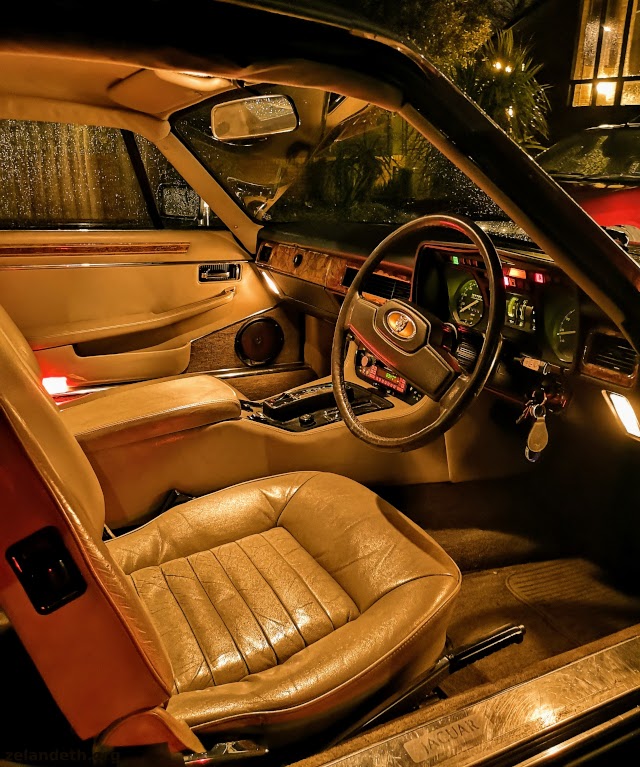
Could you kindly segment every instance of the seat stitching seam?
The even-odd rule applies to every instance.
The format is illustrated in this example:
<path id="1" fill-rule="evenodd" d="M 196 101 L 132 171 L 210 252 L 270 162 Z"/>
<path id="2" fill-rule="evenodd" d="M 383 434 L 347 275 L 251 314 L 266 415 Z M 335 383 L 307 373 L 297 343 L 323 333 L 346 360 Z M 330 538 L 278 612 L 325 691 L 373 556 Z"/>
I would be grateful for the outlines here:
<path id="1" fill-rule="evenodd" d="M 207 667 L 212 681 L 213 681 L 213 673 L 208 661 L 207 657 L 200 643 L 193 627 L 186 614 L 186 613 L 179 600 L 173 591 L 170 585 L 162 565 L 160 565 L 159 569 L 164 579 L 168 589 L 182 613 L 196 643 L 202 655 L 203 661 Z"/>
<path id="2" fill-rule="evenodd" d="M 247 607 L 255 621 L 267 644 L 273 653 L 276 661 L 276 665 L 279 663 L 278 656 L 274 647 L 257 617 L 251 606 L 243 596 L 241 591 L 236 584 L 230 574 L 219 559 L 214 550 L 212 550 L 213 555 L 214 555 L 222 568 L 225 572 L 230 582 L 236 590 L 240 599 Z M 238 542 L 234 542 L 236 546 Z"/>
<path id="3" fill-rule="evenodd" d="M 234 637 L 210 596 L 209 596 L 208 592 L 190 560 L 190 557 L 185 557 L 188 564 L 202 589 L 204 594 L 210 603 L 213 610 L 219 618 L 222 624 L 226 630 L 230 638 L 232 643 L 235 647 L 240 659 L 249 674 L 249 670 L 243 655 L 236 642 Z M 216 687 L 217 685 L 213 671 L 211 670 L 212 679 Z M 200 554 L 205 552 L 196 552 Z"/>
<path id="4" fill-rule="evenodd" d="M 131 581 L 132 584 L 137 595 L 146 607 L 146 604 L 139 591 L 136 583 L 133 577 L 134 574 L 140 571 L 133 571 L 135 572 L 128 575 L 128 576 Z"/>
<path id="5" fill-rule="evenodd" d="M 298 492 L 312 479 L 319 476 L 320 472 L 314 472 L 297 487 L 291 495 L 285 502 L 280 512 L 276 521 L 276 526 L 279 526 L 281 517 L 284 512 L 289 504 L 293 499 Z"/>
<path id="6" fill-rule="evenodd" d="M 243 651 L 236 641 L 235 637 L 232 632 L 222 614 L 218 612 L 214 604 L 214 608 L 218 613 L 225 628 L 228 632 L 244 664 L 248 674 L 252 673 L 249 668 L 248 661 Z M 231 580 L 227 572 L 215 554 L 214 549 L 206 550 L 211 554 L 221 570 L 223 575 L 227 578 L 233 589 L 239 594 L 238 590 Z M 209 600 L 213 603 L 207 593 Z"/>
<path id="7" fill-rule="evenodd" d="M 305 580 L 295 565 L 285 559 L 284 557 L 265 536 L 264 533 L 260 533 L 260 534 L 277 555 L 281 558 L 300 579 L 313 597 L 321 609 L 326 615 L 331 624 L 333 629 L 336 630 L 335 624 L 330 614 L 311 587 Z M 292 535 L 293 539 L 300 548 L 304 549 Z M 341 587 L 334 581 L 339 588 Z M 311 557 L 315 563 L 316 560 Z M 322 567 L 317 563 L 319 567 Z M 327 574 L 331 577 L 329 573 Z"/>
<path id="8" fill-rule="evenodd" d="M 426 573 L 428 574 L 417 575 L 397 584 L 390 586 L 387 590 L 382 593 L 371 603 L 367 609 L 371 609 L 378 601 L 396 589 L 413 582 L 423 579 L 434 577 L 456 577 L 448 573 Z"/>
<path id="9" fill-rule="evenodd" d="M 280 598 L 275 590 L 247 551 L 245 550 L 240 541 L 237 544 L 247 557 L 265 583 L 281 606 L 291 622 L 291 623 L 303 642 L 303 646 L 306 647 L 307 645 L 306 641 L 302 635 L 295 621 L 286 606 Z"/>

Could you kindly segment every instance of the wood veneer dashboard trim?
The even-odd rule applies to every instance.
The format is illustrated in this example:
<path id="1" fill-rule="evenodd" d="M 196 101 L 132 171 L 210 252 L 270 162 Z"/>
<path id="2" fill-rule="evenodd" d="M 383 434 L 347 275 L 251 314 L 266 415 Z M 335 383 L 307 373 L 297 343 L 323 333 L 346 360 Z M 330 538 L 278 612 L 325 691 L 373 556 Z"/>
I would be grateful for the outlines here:
<path id="1" fill-rule="evenodd" d="M 347 289 L 342 283 L 348 267 L 359 269 L 367 258 L 359 256 L 346 256 L 325 253 L 293 245 L 278 243 L 264 243 L 272 247 L 268 262 L 257 260 L 257 264 L 260 268 L 293 277 L 320 286 L 340 295 L 346 295 Z M 413 273 L 413 267 L 394 264 L 383 261 L 379 268 L 375 270 L 375 274 L 411 284 Z M 366 297 L 381 303 L 385 301 L 380 297 L 364 293 Z M 293 259 L 299 259 L 298 264 Z"/>

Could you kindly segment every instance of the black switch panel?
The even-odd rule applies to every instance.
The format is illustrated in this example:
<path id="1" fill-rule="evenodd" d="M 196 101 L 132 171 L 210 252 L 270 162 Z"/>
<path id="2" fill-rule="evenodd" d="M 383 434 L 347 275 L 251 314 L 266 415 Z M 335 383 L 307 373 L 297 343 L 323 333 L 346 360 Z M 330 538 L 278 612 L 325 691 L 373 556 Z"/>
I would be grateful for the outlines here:
<path id="1" fill-rule="evenodd" d="M 332 383 L 311 386 L 291 392 L 287 392 L 263 401 L 263 413 L 271 419 L 282 422 L 328 407 L 336 407 Z M 346 384 L 346 391 L 349 401 L 354 400 L 354 391 L 352 385 Z"/>
<path id="2" fill-rule="evenodd" d="M 51 525 L 41 529 L 9 547 L 6 552 L 7 559 L 37 612 L 43 615 L 47 615 L 80 596 L 86 591 L 87 584 L 65 545 L 59 530 Z"/>

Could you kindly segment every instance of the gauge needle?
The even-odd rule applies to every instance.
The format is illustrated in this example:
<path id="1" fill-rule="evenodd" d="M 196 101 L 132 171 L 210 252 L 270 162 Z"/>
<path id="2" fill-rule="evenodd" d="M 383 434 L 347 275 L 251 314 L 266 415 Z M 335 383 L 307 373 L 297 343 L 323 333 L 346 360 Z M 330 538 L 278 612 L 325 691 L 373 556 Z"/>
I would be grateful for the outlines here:
<path id="1" fill-rule="evenodd" d="M 466 305 L 462 307 L 460 307 L 459 312 L 461 313 L 465 311 L 466 311 L 474 306 L 479 303 L 479 299 L 475 299 L 475 300 Z"/>
<path id="2" fill-rule="evenodd" d="M 559 336 L 563 336 L 572 334 L 576 334 L 577 331 L 575 330 L 569 330 L 567 331 L 559 331 L 557 335 Z"/>

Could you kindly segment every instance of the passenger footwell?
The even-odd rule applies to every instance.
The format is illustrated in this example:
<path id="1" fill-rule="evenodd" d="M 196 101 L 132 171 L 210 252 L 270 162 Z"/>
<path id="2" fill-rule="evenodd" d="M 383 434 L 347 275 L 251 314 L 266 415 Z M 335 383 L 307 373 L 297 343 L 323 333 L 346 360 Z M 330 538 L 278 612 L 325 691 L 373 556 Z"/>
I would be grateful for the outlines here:
<path id="1" fill-rule="evenodd" d="M 529 665 L 603 637 L 640 621 L 640 597 L 625 593 L 606 581 L 602 572 L 597 566 L 584 559 L 573 558 L 526 564 L 464 574 L 462 587 L 449 632 L 452 642 L 457 645 L 467 642 L 491 627 L 510 622 L 523 624 L 527 631 L 523 644 L 510 647 L 493 657 L 488 657 L 448 678 L 440 686 L 447 695 L 454 695 L 478 684 L 493 682 L 516 673 Z"/>

